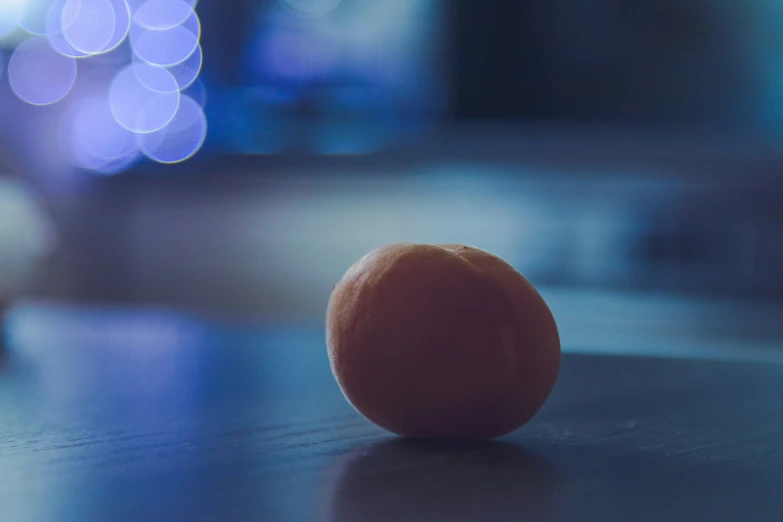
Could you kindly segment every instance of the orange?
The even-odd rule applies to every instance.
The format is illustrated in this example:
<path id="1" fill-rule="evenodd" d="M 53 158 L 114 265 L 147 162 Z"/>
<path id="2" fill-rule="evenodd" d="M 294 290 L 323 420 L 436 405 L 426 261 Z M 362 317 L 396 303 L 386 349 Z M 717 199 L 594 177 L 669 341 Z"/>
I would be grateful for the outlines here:
<path id="1" fill-rule="evenodd" d="M 401 436 L 419 438 L 480 440 L 504 436 L 525 424 L 539 411 L 555 385 L 560 365 L 560 343 L 555 320 L 541 296 L 523 276 L 498 257 L 470 246 L 393 244 L 372 251 L 353 265 L 334 289 L 327 309 L 327 344 L 332 370 L 345 396 L 356 409 L 375 424 Z"/>

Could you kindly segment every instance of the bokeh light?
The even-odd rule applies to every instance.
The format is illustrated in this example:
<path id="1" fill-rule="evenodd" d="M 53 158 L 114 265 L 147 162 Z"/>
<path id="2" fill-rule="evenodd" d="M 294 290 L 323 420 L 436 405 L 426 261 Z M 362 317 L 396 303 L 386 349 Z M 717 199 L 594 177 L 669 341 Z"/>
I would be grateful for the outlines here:
<path id="1" fill-rule="evenodd" d="M 102 53 L 107 53 L 119 47 L 127 37 L 129 32 L 131 20 L 130 8 L 125 0 L 109 0 L 113 9 L 114 15 L 114 27 L 112 36 L 109 41 L 102 50 Z"/>
<path id="2" fill-rule="evenodd" d="M 102 52 L 110 42 L 114 33 L 115 23 L 114 8 L 109 0 L 67 0 L 64 5 L 61 16 L 62 32 L 67 42 L 75 49 L 89 55 Z"/>
<path id="3" fill-rule="evenodd" d="M 78 148 L 74 143 L 70 143 L 71 148 L 66 151 L 66 156 L 73 165 L 81 169 L 103 174 L 114 174 L 120 171 L 114 166 L 119 165 L 126 167 L 132 163 L 138 156 L 138 154 L 124 157 L 117 160 L 106 161 L 101 158 L 94 156 L 90 150 Z"/>
<path id="4" fill-rule="evenodd" d="M 135 14 L 151 0 L 127 0 L 128 6 L 129 4 L 131 14 L 135 16 Z M 198 0 L 182 0 L 195 10 L 198 3 Z"/>
<path id="5" fill-rule="evenodd" d="M 130 9 L 130 10 L 132 16 L 149 0 L 127 0 L 128 5 Z"/>
<path id="6" fill-rule="evenodd" d="M 52 46 L 63 55 L 78 58 L 108 53 L 120 46 L 127 36 L 130 28 L 130 11 L 126 0 L 55 0 L 50 6 L 47 12 L 44 32 L 49 39 Z"/>
<path id="7" fill-rule="evenodd" d="M 40 36 L 46 36 L 50 34 L 50 29 L 47 25 L 47 18 L 53 3 L 52 0 L 26 0 L 23 14 L 19 22 L 20 27 L 30 34 Z"/>
<path id="8" fill-rule="evenodd" d="M 183 95 L 184 94 L 190 97 L 196 101 L 202 108 L 206 106 L 207 102 L 207 90 L 202 79 L 198 77 L 188 88 L 181 91 Z"/>
<path id="9" fill-rule="evenodd" d="M 76 80 L 77 72 L 77 65 L 74 59 L 57 53 L 44 37 L 34 37 L 25 41 L 18 46 L 10 58 L 8 66 L 9 82 L 14 93 L 22 100 L 33 105 L 46 105 L 54 103 L 65 97 L 72 88 Z"/>
<path id="10" fill-rule="evenodd" d="M 203 59 L 200 44 L 194 53 L 182 63 L 169 67 L 154 67 L 165 69 L 169 74 L 175 78 L 177 89 L 183 91 L 192 85 L 198 77 L 201 70 Z M 170 92 L 171 85 L 168 81 L 167 75 L 162 75 L 149 68 L 137 68 L 137 74 L 139 78 L 146 86 L 152 90 L 160 92 Z M 134 55 L 134 62 L 143 65 L 151 65 Z"/>
<path id="11" fill-rule="evenodd" d="M 56 133 L 64 158 L 78 168 L 105 174 L 120 173 L 142 157 L 141 144 L 148 158 L 165 163 L 179 162 L 195 154 L 204 142 L 207 125 L 202 107 L 206 97 L 204 86 L 198 79 L 202 69 L 201 24 L 195 10 L 196 0 L 0 0 L 0 38 L 14 32 L 15 41 L 21 41 L 5 64 L 0 48 L 0 76 L 8 72 L 12 91 L 23 101 L 36 106 L 56 103 L 73 90 L 74 94 L 60 115 Z M 84 81 L 75 89 L 80 60 L 84 63 Z M 88 95 L 84 87 L 91 84 Z"/>
<path id="12" fill-rule="evenodd" d="M 140 6 L 133 16 L 133 22 L 143 28 L 155 30 L 166 30 L 184 24 L 186 20 L 193 15 L 193 10 L 190 4 L 182 0 L 150 0 Z"/>
<path id="13" fill-rule="evenodd" d="M 24 14 L 26 0 L 0 0 L 0 38 L 4 38 L 12 33 L 17 29 Z"/>
<path id="14" fill-rule="evenodd" d="M 84 61 L 91 64 L 100 65 L 102 69 L 109 71 L 113 70 L 116 71 L 132 62 L 133 53 L 126 38 L 115 48 L 110 51 L 91 56 L 79 61 Z"/>
<path id="15" fill-rule="evenodd" d="M 172 82 L 173 75 L 165 68 L 151 65 L 142 61 L 138 61 L 134 70 L 136 77 L 145 87 L 154 92 L 161 93 L 172 93 L 179 90 L 176 80 Z"/>
<path id="16" fill-rule="evenodd" d="M 77 168 L 97 174 L 108 175 L 119 173 L 134 164 L 142 156 L 137 146 L 135 134 L 120 126 L 112 116 L 105 93 L 97 91 L 72 105 L 61 116 L 58 128 L 58 143 L 64 159 Z"/>
<path id="17" fill-rule="evenodd" d="M 139 147 L 146 156 L 155 161 L 168 164 L 182 162 L 195 155 L 202 146 L 206 137 L 207 127 L 207 121 L 201 106 L 194 100 L 188 96 L 183 95 L 175 117 L 167 126 L 155 132 L 138 136 Z"/>
<path id="18" fill-rule="evenodd" d="M 118 161 L 138 156 L 138 151 L 134 134 L 120 125 L 113 117 L 108 99 L 105 95 L 97 95 L 82 101 L 74 107 L 69 119 L 69 143 L 71 153 L 77 158 L 88 159 L 82 162 L 84 167 L 96 170 Z"/>
<path id="19" fill-rule="evenodd" d="M 199 45 L 194 53 L 187 59 L 183 62 L 177 65 L 168 68 L 169 72 L 173 75 L 178 85 L 180 90 L 186 89 L 193 84 L 200 74 L 203 63 L 202 47 Z"/>
<path id="20" fill-rule="evenodd" d="M 180 104 L 180 95 L 174 77 L 164 69 L 141 63 L 135 63 L 126 67 L 117 73 L 111 83 L 109 95 L 111 111 L 118 123 L 130 131 L 137 133 L 149 133 L 164 128 L 174 117 Z M 148 82 L 150 78 L 154 78 L 155 84 L 166 88 L 158 91 L 150 89 L 141 78 Z"/>
<path id="21" fill-rule="evenodd" d="M 66 0 L 54 0 L 49 9 L 46 15 L 46 32 L 47 38 L 51 46 L 59 53 L 66 57 L 79 58 L 87 56 L 87 53 L 80 51 L 72 46 L 68 41 L 63 32 L 62 23 L 63 12 L 66 4 Z"/>
<path id="22" fill-rule="evenodd" d="M 181 24 L 165 29 L 149 29 L 137 23 L 134 16 L 130 31 L 130 40 L 134 51 L 139 58 L 151 64 L 163 66 L 171 66 L 179 64 L 185 61 L 195 52 L 199 45 L 201 29 L 200 22 L 197 15 L 191 9 L 189 17 Z"/>
<path id="23" fill-rule="evenodd" d="M 105 175 L 112 175 L 117 174 L 126 170 L 139 160 L 141 154 L 137 152 L 136 154 L 130 155 L 114 160 L 99 167 L 91 169 L 94 172 Z"/>

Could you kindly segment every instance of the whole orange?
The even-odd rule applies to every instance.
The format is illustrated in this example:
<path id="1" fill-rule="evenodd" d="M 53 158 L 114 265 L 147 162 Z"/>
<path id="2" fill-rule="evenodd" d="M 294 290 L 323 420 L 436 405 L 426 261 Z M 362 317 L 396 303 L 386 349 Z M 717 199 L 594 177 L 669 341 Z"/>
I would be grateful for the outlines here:
<path id="1" fill-rule="evenodd" d="M 332 370 L 347 399 L 360 413 L 383 428 L 405 437 L 478 440 L 503 436 L 526 424 L 539 410 L 555 386 L 560 364 L 560 343 L 555 320 L 541 296 L 522 275 L 498 257 L 473 247 L 454 245 L 391 244 L 372 251 L 353 265 L 334 289 L 327 310 L 327 344 Z"/>

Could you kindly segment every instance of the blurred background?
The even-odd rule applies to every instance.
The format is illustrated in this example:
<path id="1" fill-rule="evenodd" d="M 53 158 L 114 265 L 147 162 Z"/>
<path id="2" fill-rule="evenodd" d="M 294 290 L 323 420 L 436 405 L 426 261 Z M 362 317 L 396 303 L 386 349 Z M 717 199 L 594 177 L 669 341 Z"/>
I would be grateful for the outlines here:
<path id="1" fill-rule="evenodd" d="M 324 341 L 324 316 L 331 289 L 355 260 L 382 244 L 396 241 L 470 244 L 502 256 L 535 283 L 555 313 L 565 352 L 783 362 L 783 2 L 770 0 L 541 0 L 0 0 L 0 471 L 0 519 L 10 521 L 205 520 L 353 520 L 347 508 L 380 502 L 394 513 L 432 492 L 419 480 L 429 472 L 450 514 L 475 513 L 477 495 L 506 480 L 496 497 L 540 520 L 571 502 L 581 518 L 610 495 L 618 462 L 647 470 L 622 488 L 624 520 L 660 511 L 661 490 L 647 472 L 664 469 L 678 493 L 668 505 L 696 506 L 723 485 L 746 483 L 760 515 L 772 488 L 757 466 L 775 467 L 774 425 L 778 374 L 725 365 L 676 366 L 567 358 L 561 383 L 540 417 L 516 441 L 543 454 L 532 463 L 523 448 L 497 446 L 476 462 L 426 449 L 376 445 L 384 436 L 350 409 L 330 375 Z M 693 414 L 722 385 L 741 394 Z M 591 388 L 590 368 L 607 368 L 616 381 Z M 729 494 L 725 517 L 749 508 Z M 770 403 L 743 404 L 740 397 L 770 397 Z M 681 496 L 687 475 L 701 485 Z M 561 391 L 585 389 L 576 403 Z"/>
<path id="2" fill-rule="evenodd" d="M 354 260 L 384 242 L 470 243 L 504 257 L 538 286 L 558 316 L 566 350 L 783 360 L 783 269 L 783 6 L 770 0 L 662 0 L 633 5 L 617 0 L 527 2 L 451 0 L 11 0 L 0 2 L 0 287 L 7 308 L 6 333 L 10 346 L 32 336 L 127 339 L 131 332 L 167 331 L 159 321 L 188 331 L 189 319 L 320 330 L 330 289 Z"/>

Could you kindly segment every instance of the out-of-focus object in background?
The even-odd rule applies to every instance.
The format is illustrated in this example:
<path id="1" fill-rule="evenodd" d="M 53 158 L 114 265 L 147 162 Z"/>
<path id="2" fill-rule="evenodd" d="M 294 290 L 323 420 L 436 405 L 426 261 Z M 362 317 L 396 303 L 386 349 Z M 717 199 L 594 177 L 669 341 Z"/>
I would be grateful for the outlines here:
<path id="1" fill-rule="evenodd" d="M 168 67 L 177 65 L 185 61 L 194 54 L 199 46 L 201 34 L 201 26 L 200 21 L 194 10 L 188 4 L 181 0 L 150 0 L 141 6 L 134 14 L 129 36 L 135 55 L 148 63 L 162 67 Z"/>
<path id="2" fill-rule="evenodd" d="M 56 233 L 53 223 L 35 194 L 27 184 L 20 180 L 0 173 L 0 316 L 4 313 L 12 301 L 24 292 L 33 275 L 41 266 L 42 261 L 52 252 L 56 242 Z"/>
<path id="3" fill-rule="evenodd" d="M 0 47 L 8 50 L 7 66 L 0 58 L 0 67 L 8 74 L 9 92 L 0 88 L 0 107 L 5 115 L 15 109 L 15 117 L 0 120 L 0 129 L 32 136 L 20 141 L 23 145 L 19 153 L 24 161 L 44 155 L 53 158 L 44 170 L 67 170 L 74 168 L 101 174 L 114 174 L 127 169 L 144 156 L 159 163 L 175 163 L 190 158 L 204 143 L 206 128 L 200 106 L 195 110 L 187 97 L 182 104 L 180 94 L 197 81 L 203 61 L 201 50 L 201 23 L 194 9 L 196 1 L 171 0 L 0 0 Z M 9 128 L 20 120 L 25 121 L 24 130 Z M 60 123 L 52 126 L 52 119 Z"/>
<path id="4" fill-rule="evenodd" d="M 36 37 L 27 40 L 18 46 L 10 58 L 8 66 L 9 82 L 14 93 L 22 100 L 31 105 L 39 106 L 53 104 L 63 99 L 71 90 L 76 82 L 77 74 L 77 66 L 76 61 L 73 57 L 65 56 L 57 52 L 44 37 Z"/>
<path id="5" fill-rule="evenodd" d="M 173 119 L 163 128 L 157 131 L 138 136 L 140 147 L 147 157 L 159 163 L 170 164 L 184 161 L 193 156 L 202 146 L 206 138 L 207 126 L 206 118 L 203 111 L 198 103 L 188 96 L 181 96 L 179 107 Z"/>
<path id="6" fill-rule="evenodd" d="M 397 140 L 431 128 L 445 108 L 445 89 L 443 85 L 443 58 L 441 54 L 443 3 L 439 1 L 399 0 L 392 2 L 381 0 L 277 0 L 258 10 L 241 55 L 237 85 L 229 85 L 231 91 L 222 96 L 231 106 L 219 118 L 216 132 L 224 149 L 234 153 L 265 154 L 292 151 L 329 155 L 359 155 L 377 152 Z"/>

